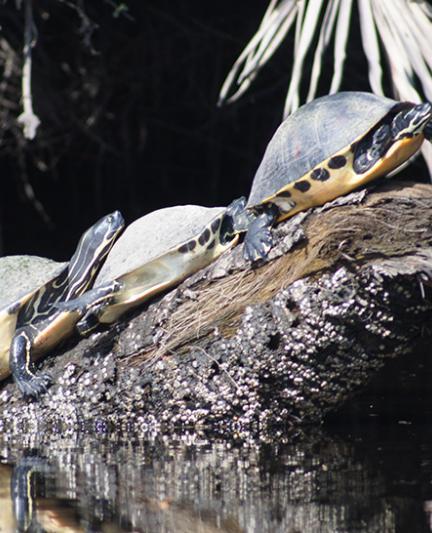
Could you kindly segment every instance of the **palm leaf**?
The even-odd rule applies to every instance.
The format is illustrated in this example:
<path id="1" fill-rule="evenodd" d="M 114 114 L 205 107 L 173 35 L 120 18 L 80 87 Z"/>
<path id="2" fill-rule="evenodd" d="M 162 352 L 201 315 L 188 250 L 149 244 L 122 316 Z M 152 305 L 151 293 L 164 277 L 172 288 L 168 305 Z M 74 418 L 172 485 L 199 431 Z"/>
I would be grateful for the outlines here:
<path id="1" fill-rule="evenodd" d="M 232 102 L 238 99 L 248 88 L 260 69 L 270 58 L 276 50 L 291 27 L 294 22 L 297 11 L 297 7 L 296 0 L 286 0 L 280 7 L 276 7 L 274 1 L 271 2 L 259 29 L 242 52 L 231 69 L 222 87 L 219 97 L 219 104 L 226 102 Z M 233 89 L 235 86 L 234 93 L 230 96 L 228 96 Z"/>
<path id="2" fill-rule="evenodd" d="M 324 53 L 328 46 L 334 30 L 337 12 L 339 6 L 340 0 L 336 0 L 328 3 L 324 16 L 317 45 L 315 51 L 310 83 L 307 98 L 308 102 L 314 99 L 316 95 L 318 82 L 320 77 L 322 61 Z"/>
<path id="3" fill-rule="evenodd" d="M 363 48 L 368 60 L 369 70 L 369 82 L 373 92 L 380 95 L 384 94 L 382 86 L 382 77 L 383 73 L 381 65 L 381 57 L 375 21 L 372 13 L 371 0 L 360 0 L 358 3 L 360 20 L 360 24 Z"/>
<path id="4" fill-rule="evenodd" d="M 298 107 L 300 102 L 299 93 L 301 79 L 304 61 L 317 28 L 318 21 L 322 6 L 324 0 L 309 0 L 303 19 L 301 21 L 301 29 L 296 43 L 294 52 L 295 56 L 292 72 L 291 81 L 288 91 L 285 103 L 285 116 Z"/>
<path id="5" fill-rule="evenodd" d="M 334 93 L 338 91 L 340 87 L 342 79 L 343 68 L 346 56 L 346 48 L 348 37 L 352 6 L 352 0 L 344 0 L 340 5 L 335 37 L 334 70 L 333 78 L 331 84 L 330 93 Z"/>

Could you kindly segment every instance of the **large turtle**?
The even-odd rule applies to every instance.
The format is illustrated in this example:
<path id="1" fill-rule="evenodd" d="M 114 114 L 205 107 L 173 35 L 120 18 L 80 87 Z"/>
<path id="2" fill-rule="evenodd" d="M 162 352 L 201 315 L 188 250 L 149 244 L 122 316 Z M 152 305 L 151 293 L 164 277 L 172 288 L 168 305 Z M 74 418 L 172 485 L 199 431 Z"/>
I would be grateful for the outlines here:
<path id="1" fill-rule="evenodd" d="M 245 199 L 241 197 L 226 208 L 221 207 L 209 208 L 193 205 L 176 206 L 158 210 L 144 216 L 132 223 L 113 247 L 94 284 L 94 288 L 81 297 L 66 303 L 61 303 L 59 307 L 82 317 L 77 326 L 81 334 L 87 333 L 100 323 L 113 323 L 126 311 L 137 306 L 151 297 L 180 282 L 193 273 L 208 265 L 237 242 L 238 238 L 233 226 L 233 222 L 240 212 L 244 211 Z"/>
<path id="2" fill-rule="evenodd" d="M 51 378 L 46 374 L 36 375 L 32 369 L 32 361 L 45 353 L 73 332 L 75 324 L 74 317 L 65 311 L 56 308 L 54 304 L 78 297 L 91 286 L 102 264 L 123 227 L 124 223 L 121 214 L 117 211 L 101 219 L 83 234 L 73 256 L 68 264 L 62 265 L 38 258 L 4 258 L 0 264 L 2 268 L 2 285 L 6 285 L 9 272 L 9 289 L 6 302 L 3 294 L 2 299 L 3 308 L 0 312 L 0 380 L 11 374 L 23 394 L 36 396 L 48 386 Z M 17 279 L 17 273 L 21 269 L 22 279 Z M 18 260 L 18 269 L 10 267 L 14 262 L 16 266 Z"/>
<path id="3" fill-rule="evenodd" d="M 247 204 L 249 211 L 255 215 L 247 227 L 244 252 L 246 258 L 252 262 L 265 258 L 272 245 L 271 226 L 307 208 L 324 204 L 400 167 L 418 151 L 424 139 L 432 140 L 432 107 L 430 103 L 417 104 L 406 102 L 399 102 L 369 93 L 359 92 L 341 92 L 319 98 L 301 107 L 281 124 L 268 145 L 261 163 L 255 175 Z"/>

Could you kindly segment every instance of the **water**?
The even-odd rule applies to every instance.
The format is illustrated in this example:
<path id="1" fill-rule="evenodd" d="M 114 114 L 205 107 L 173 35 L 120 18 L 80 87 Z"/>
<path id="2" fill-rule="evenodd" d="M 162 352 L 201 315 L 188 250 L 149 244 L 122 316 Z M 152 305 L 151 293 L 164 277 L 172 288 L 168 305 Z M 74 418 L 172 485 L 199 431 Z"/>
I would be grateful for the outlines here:
<path id="1" fill-rule="evenodd" d="M 368 424 L 360 427 L 334 429 L 324 432 L 312 427 L 304 436 L 273 435 L 264 439 L 231 439 L 196 433 L 171 436 L 118 435 L 105 429 L 97 434 L 68 435 L 57 433 L 13 437 L 3 434 L 0 438 L 0 531 L 67 531 L 108 532 L 127 531 L 156 533 L 161 532 L 290 532 L 415 532 L 432 531 L 432 430 L 424 425 L 396 424 L 382 427 Z"/>

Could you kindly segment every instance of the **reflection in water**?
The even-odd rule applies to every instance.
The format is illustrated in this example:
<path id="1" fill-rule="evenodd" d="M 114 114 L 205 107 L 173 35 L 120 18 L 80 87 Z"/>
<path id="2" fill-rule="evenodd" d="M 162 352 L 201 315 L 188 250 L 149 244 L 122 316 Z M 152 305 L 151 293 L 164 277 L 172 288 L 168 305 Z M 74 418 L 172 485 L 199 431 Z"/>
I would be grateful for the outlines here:
<path id="1" fill-rule="evenodd" d="M 23 458 L 14 466 L 4 464 L 0 465 L 0 532 L 29 531 L 72 532 L 85 531 L 80 525 L 79 515 L 73 504 L 57 498 L 52 499 L 46 498 L 41 498 L 36 489 L 36 477 L 38 473 L 48 473 L 50 469 L 38 458 Z"/>
<path id="2" fill-rule="evenodd" d="M 114 532 L 118 531 L 227 533 L 250 532 L 383 532 L 428 531 L 432 506 L 432 452 L 430 431 L 402 426 L 390 432 L 376 428 L 350 433 L 349 438 L 325 435 L 317 432 L 295 442 L 281 437 L 276 443 L 228 441 L 195 434 L 144 439 L 129 436 L 121 440 L 107 433 L 94 435 L 67 436 L 56 433 L 37 436 L 25 435 L 20 439 L 1 435 L 0 442 L 0 532 L 27 531 Z"/>

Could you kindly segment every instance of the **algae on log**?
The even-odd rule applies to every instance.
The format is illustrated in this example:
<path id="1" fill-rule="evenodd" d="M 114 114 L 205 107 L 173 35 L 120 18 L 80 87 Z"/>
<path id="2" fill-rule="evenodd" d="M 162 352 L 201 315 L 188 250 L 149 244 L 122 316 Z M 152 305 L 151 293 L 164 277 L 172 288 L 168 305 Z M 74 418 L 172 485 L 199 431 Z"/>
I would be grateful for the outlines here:
<path id="1" fill-rule="evenodd" d="M 54 386 L 38 403 L 21 400 L 11 383 L 0 395 L 0 419 L 4 422 L 62 421 L 68 423 L 102 419 L 120 423 L 138 423 L 146 426 L 203 425 L 234 430 L 322 421 L 325 415 L 338 410 L 367 385 L 389 359 L 412 353 L 419 338 L 431 335 L 429 325 L 432 315 L 432 185 L 393 182 L 375 189 L 356 192 L 324 206 L 293 217 L 275 228 L 275 244 L 268 263 L 253 270 L 242 259 L 240 246 L 133 316 L 105 332 L 95 334 L 56 356 L 52 355 L 43 362 L 54 375 Z"/>

